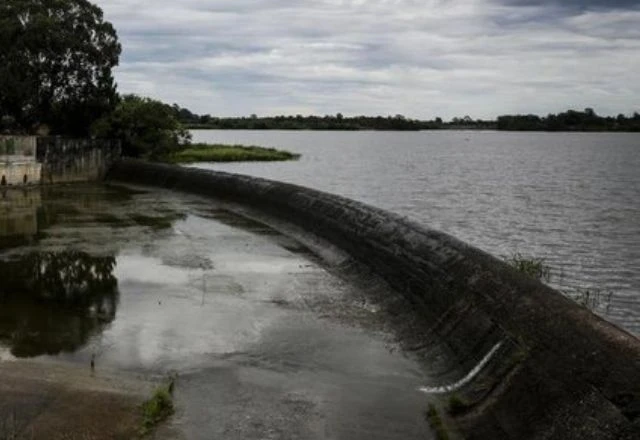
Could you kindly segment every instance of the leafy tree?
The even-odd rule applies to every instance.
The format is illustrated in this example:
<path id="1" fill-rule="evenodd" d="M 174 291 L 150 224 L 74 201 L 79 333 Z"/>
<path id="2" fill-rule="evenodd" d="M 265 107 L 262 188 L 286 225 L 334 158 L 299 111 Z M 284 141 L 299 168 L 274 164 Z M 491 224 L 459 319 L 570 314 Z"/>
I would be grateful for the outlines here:
<path id="1" fill-rule="evenodd" d="M 127 156 L 151 158 L 158 158 L 180 149 L 181 145 L 188 144 L 191 136 L 178 120 L 174 108 L 159 101 L 135 95 L 125 95 L 112 113 L 100 119 L 93 125 L 92 130 L 94 136 L 103 138 L 120 139 L 122 143 L 123 154 Z"/>
<path id="2" fill-rule="evenodd" d="M 47 124 L 55 134 L 86 135 L 92 122 L 111 110 L 117 102 L 116 86 L 110 70 L 117 65 L 121 51 L 116 32 L 111 24 L 103 19 L 102 9 L 86 0 L 1 0 L 0 5 L 0 120 L 18 130 L 31 131 L 41 124 Z"/>

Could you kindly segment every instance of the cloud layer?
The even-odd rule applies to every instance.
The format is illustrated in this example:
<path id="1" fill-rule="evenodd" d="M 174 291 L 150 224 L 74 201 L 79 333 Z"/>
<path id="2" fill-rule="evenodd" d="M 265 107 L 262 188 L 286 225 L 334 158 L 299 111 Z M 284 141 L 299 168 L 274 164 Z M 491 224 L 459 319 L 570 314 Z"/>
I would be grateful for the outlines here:
<path id="1" fill-rule="evenodd" d="M 465 116 L 487 118 L 506 113 L 545 113 L 593 106 L 600 115 L 639 111 L 640 89 L 640 2 L 628 0 L 364 0 L 151 0 L 96 0 L 119 33 L 124 51 L 116 76 L 121 92 L 142 94 L 185 106 L 197 112 L 216 115 L 331 114 L 399 114 L 420 118 Z"/>

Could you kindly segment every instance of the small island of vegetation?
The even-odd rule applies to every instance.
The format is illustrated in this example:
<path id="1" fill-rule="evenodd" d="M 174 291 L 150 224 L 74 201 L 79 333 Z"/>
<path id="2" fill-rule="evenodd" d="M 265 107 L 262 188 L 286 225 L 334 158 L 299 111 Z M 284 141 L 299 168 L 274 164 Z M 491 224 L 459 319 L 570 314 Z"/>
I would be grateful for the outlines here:
<path id="1" fill-rule="evenodd" d="M 215 162 L 261 161 L 277 161 L 294 160 L 298 159 L 300 155 L 286 151 L 256 146 L 231 145 L 221 144 L 211 144 L 200 143 L 187 145 L 182 149 L 166 156 L 162 160 L 171 163 Z"/>

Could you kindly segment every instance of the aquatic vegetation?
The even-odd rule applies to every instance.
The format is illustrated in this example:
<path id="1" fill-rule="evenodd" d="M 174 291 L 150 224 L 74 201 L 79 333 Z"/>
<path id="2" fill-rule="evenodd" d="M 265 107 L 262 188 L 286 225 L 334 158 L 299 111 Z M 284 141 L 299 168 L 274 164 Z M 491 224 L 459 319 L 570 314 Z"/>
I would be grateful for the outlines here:
<path id="1" fill-rule="evenodd" d="M 253 146 L 214 144 L 191 144 L 180 150 L 164 157 L 163 161 L 171 163 L 214 162 L 258 161 L 272 161 L 295 160 L 301 157 L 297 154 L 272 148 Z"/>
<path id="2" fill-rule="evenodd" d="M 438 410 L 434 404 L 429 404 L 428 411 L 427 409 L 426 416 L 427 420 L 432 429 L 434 430 L 437 440 L 449 440 L 449 436 L 443 421 L 438 411 Z"/>
<path id="3" fill-rule="evenodd" d="M 453 394 L 449 399 L 448 404 L 448 410 L 449 414 L 453 415 L 453 416 L 461 414 L 469 409 L 470 405 L 466 402 L 459 396 L 457 394 Z"/>
<path id="4" fill-rule="evenodd" d="M 518 271 L 538 280 L 548 282 L 551 278 L 551 268 L 546 264 L 546 260 L 543 258 L 526 257 L 519 253 L 515 253 L 508 257 L 504 258 L 506 262 Z"/>
<path id="5" fill-rule="evenodd" d="M 603 306 L 603 304 L 607 304 L 607 309 L 611 302 L 611 298 L 613 295 L 613 291 L 605 291 L 601 289 L 585 289 L 577 288 L 576 291 L 577 295 L 573 295 L 573 299 L 581 305 L 590 309 L 590 310 L 594 310 L 599 308 Z"/>
<path id="6" fill-rule="evenodd" d="M 546 282 L 550 282 L 552 275 L 551 268 L 546 263 L 544 258 L 528 258 L 519 253 L 514 253 L 512 256 L 503 258 L 506 262 L 517 270 L 531 277 Z M 582 306 L 587 308 L 592 311 L 602 307 L 607 307 L 610 305 L 613 292 L 595 288 L 591 288 L 587 289 L 579 287 L 571 290 L 560 290 L 564 295 L 572 299 Z"/>

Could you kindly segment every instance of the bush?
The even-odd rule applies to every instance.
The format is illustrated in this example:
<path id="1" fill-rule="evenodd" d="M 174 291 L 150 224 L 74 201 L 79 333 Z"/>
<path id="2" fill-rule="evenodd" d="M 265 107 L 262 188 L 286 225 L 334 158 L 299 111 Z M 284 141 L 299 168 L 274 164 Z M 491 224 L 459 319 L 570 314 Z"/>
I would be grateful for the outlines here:
<path id="1" fill-rule="evenodd" d="M 525 257 L 519 253 L 516 253 L 511 256 L 504 259 L 506 262 L 517 270 L 533 278 L 547 282 L 551 279 L 551 270 L 543 258 L 529 258 Z"/>
<path id="2" fill-rule="evenodd" d="M 92 134 L 100 138 L 119 139 L 122 143 L 122 151 L 125 156 L 148 158 L 157 158 L 168 155 L 181 149 L 183 145 L 188 144 L 191 137 L 189 133 L 178 121 L 171 106 L 155 100 L 134 95 L 125 95 L 112 113 L 96 122 L 92 128 Z"/>

